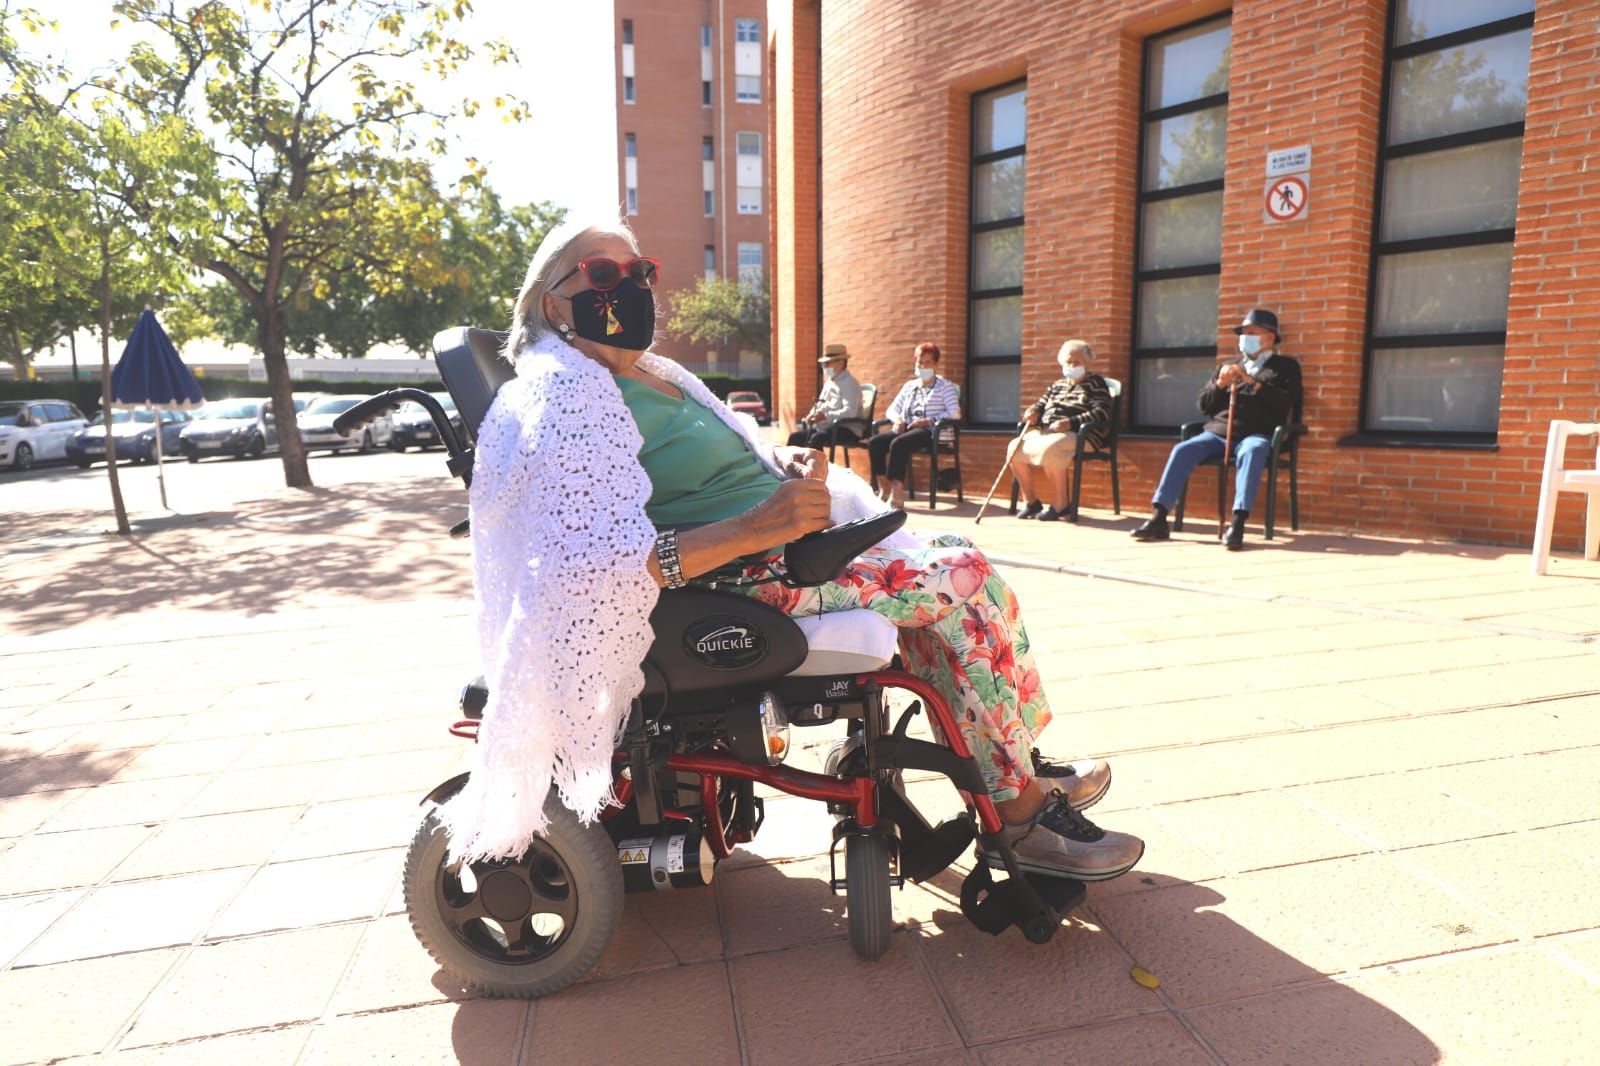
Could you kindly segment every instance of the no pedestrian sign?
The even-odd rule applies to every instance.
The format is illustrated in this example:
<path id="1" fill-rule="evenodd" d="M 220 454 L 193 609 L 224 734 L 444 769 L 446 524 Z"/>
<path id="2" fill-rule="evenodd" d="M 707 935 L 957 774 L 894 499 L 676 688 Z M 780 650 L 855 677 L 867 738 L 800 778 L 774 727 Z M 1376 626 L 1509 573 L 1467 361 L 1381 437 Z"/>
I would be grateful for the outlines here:
<path id="1" fill-rule="evenodd" d="M 1264 208 L 1265 222 L 1289 222 L 1305 217 L 1309 199 L 1309 175 L 1294 174 L 1269 179 L 1266 184 Z"/>

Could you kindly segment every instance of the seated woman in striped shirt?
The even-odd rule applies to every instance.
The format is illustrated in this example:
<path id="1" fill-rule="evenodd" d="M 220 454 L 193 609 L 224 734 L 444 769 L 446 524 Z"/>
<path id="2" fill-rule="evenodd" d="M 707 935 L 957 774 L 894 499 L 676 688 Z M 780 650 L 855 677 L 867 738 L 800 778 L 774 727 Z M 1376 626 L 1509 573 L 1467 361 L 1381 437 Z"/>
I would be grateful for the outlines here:
<path id="1" fill-rule="evenodd" d="M 1022 420 L 1028 428 L 1012 452 L 1009 462 L 1026 502 L 1018 517 L 1052 522 L 1066 514 L 1069 505 L 1068 476 L 1079 433 L 1088 433 L 1090 444 L 1102 445 L 1109 427 L 1113 400 L 1104 378 L 1088 369 L 1094 352 L 1084 340 L 1070 339 L 1063 344 L 1058 355 L 1063 377 L 1051 385 L 1040 399 L 1022 412 Z M 1040 499 L 1047 488 L 1052 499 L 1047 507 Z"/>
<path id="2" fill-rule="evenodd" d="M 934 425 L 941 419 L 960 419 L 959 394 L 955 385 L 937 373 L 941 350 L 934 343 L 924 342 L 914 349 L 915 377 L 904 385 L 887 411 L 890 427 L 867 441 L 874 485 L 891 507 L 900 508 L 904 502 L 906 478 L 911 456 L 929 450 Z"/>

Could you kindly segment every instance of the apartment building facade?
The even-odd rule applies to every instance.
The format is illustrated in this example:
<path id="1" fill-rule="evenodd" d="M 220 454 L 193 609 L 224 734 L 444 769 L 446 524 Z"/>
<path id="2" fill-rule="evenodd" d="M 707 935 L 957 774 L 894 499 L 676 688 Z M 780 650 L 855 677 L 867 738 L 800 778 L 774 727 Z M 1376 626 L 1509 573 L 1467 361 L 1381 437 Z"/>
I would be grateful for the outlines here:
<path id="1" fill-rule="evenodd" d="M 763 286 L 769 273 L 769 205 L 766 176 L 769 147 L 769 88 L 766 77 L 766 11 L 760 0 L 615 0 L 619 201 L 645 252 L 663 261 L 660 298 L 669 319 L 673 297 L 693 290 L 699 278 L 725 278 Z M 655 349 L 697 372 L 764 378 L 769 370 L 764 358 L 731 342 L 710 347 L 667 334 Z"/>
<path id="2" fill-rule="evenodd" d="M 783 422 L 808 408 L 817 387 L 814 352 L 823 341 L 849 344 L 857 377 L 891 390 L 908 376 L 912 346 L 930 339 L 944 350 L 948 375 L 963 387 L 965 468 L 988 484 L 1019 411 L 1056 377 L 1055 352 L 1066 337 L 1090 340 L 1101 372 L 1124 382 L 1121 493 L 1125 511 L 1142 512 L 1201 381 L 1235 349 L 1231 327 L 1249 307 L 1270 307 L 1284 324 L 1284 352 L 1303 361 L 1306 385 L 1300 509 L 1314 527 L 1521 544 L 1530 540 L 1548 421 L 1600 419 L 1600 179 L 1592 165 L 1600 146 L 1600 8 L 1591 0 L 1063 0 L 1037 5 L 976 5 L 957 0 L 772 0 L 775 414 Z M 1580 542 L 1581 506 L 1562 508 L 1557 544 Z M 1110 506 L 1108 481 L 1098 472 L 1085 477 L 1087 506 Z M 1199 472 L 1195 487 L 1209 499 L 1215 473 Z"/>

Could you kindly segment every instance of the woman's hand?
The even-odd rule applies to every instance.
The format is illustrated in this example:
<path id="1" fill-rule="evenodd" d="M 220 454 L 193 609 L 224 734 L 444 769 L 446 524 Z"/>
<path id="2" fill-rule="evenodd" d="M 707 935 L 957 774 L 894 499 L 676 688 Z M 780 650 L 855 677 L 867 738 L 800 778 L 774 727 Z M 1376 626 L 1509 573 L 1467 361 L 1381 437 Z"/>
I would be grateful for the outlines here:
<path id="1" fill-rule="evenodd" d="M 1037 410 L 1031 406 L 1023 411 L 1021 419 L 1025 427 L 1032 427 L 1038 424 L 1040 420 L 1040 416 Z"/>
<path id="2" fill-rule="evenodd" d="M 825 480 L 828 468 L 828 461 L 821 450 L 801 447 L 780 446 L 774 449 L 775 456 L 782 468 L 795 477 Z"/>
<path id="3" fill-rule="evenodd" d="M 1050 433 L 1064 433 L 1070 431 L 1071 425 L 1070 420 L 1062 419 L 1051 423 L 1047 428 Z"/>
<path id="4" fill-rule="evenodd" d="M 748 512 L 745 517 L 751 552 L 790 542 L 808 533 L 826 528 L 832 524 L 830 516 L 831 498 L 824 484 L 815 478 L 808 477 L 783 482 L 771 497 Z"/>

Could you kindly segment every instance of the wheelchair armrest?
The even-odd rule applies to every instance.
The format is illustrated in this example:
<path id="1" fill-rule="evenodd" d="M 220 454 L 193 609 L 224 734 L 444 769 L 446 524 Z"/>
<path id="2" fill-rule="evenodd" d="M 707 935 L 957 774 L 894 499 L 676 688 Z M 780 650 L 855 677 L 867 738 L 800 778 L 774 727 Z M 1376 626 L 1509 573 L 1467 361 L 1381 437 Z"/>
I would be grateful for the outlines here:
<path id="1" fill-rule="evenodd" d="M 889 510 L 805 535 L 785 546 L 783 557 L 786 570 L 791 581 L 796 585 L 809 587 L 824 584 L 835 579 L 853 559 L 904 525 L 908 515 L 902 510 Z"/>
<path id="2" fill-rule="evenodd" d="M 1180 427 L 1180 440 L 1187 440 L 1197 435 L 1203 430 L 1206 420 L 1196 420 L 1184 423 Z"/>
<path id="3" fill-rule="evenodd" d="M 878 419 L 872 422 L 870 428 L 871 432 L 875 434 L 884 428 L 893 424 L 891 419 L 883 418 L 885 419 Z"/>

